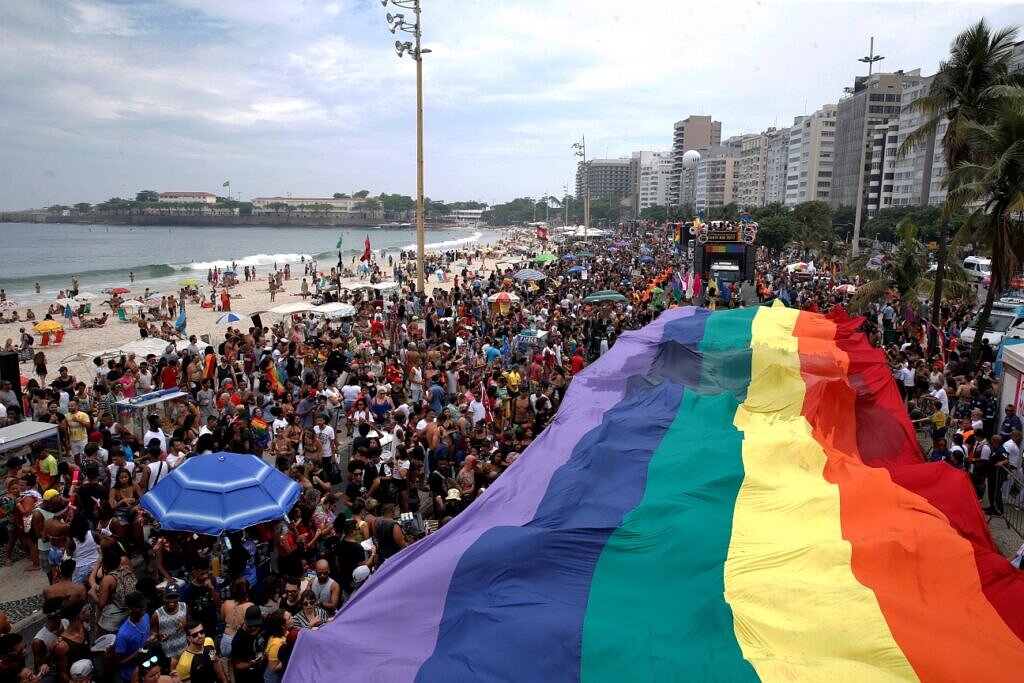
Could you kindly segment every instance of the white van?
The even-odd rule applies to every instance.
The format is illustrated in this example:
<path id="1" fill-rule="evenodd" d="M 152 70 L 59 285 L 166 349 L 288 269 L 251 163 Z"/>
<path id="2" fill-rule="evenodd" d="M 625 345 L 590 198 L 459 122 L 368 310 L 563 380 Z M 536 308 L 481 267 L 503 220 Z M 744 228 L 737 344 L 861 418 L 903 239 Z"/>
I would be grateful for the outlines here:
<path id="1" fill-rule="evenodd" d="M 999 346 L 1005 336 L 1016 338 L 1024 328 L 1024 306 L 1008 302 L 999 301 L 994 303 L 983 338 L 993 347 Z M 980 311 L 969 326 L 961 331 L 960 340 L 965 347 L 970 347 L 975 341 L 977 337 L 977 324 Z"/>
<path id="2" fill-rule="evenodd" d="M 981 281 L 985 278 L 991 276 L 991 259 L 981 257 L 969 256 L 963 260 L 963 267 L 967 272 L 969 278 L 977 282 Z"/>

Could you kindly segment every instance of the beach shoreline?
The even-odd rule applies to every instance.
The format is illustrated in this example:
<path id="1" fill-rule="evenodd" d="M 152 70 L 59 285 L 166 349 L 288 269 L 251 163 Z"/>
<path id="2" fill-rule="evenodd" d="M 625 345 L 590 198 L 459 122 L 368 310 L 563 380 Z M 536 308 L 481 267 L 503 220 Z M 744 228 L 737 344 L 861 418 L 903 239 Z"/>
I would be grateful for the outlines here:
<path id="1" fill-rule="evenodd" d="M 87 318 L 92 319 L 108 313 L 109 317 L 104 327 L 72 329 L 70 322 L 61 316 L 54 316 L 64 327 L 64 337 L 59 345 L 40 346 L 40 334 L 32 331 L 32 327 L 43 319 L 47 307 L 34 310 L 38 318 L 32 322 L 0 323 L 0 344 L 10 339 L 17 348 L 22 328 L 34 335 L 36 342 L 34 350 L 45 352 L 49 372 L 48 381 L 56 377 L 58 368 L 65 365 L 76 379 L 90 383 L 95 372 L 92 358 L 101 353 L 140 339 L 139 326 L 133 322 L 122 322 L 104 301 L 109 299 L 109 295 L 89 300 L 91 311 Z M 284 290 L 277 290 L 273 302 L 269 291 L 266 270 L 254 280 L 241 280 L 231 288 L 231 312 L 242 317 L 239 322 L 228 325 L 217 325 L 215 321 L 227 312 L 186 303 L 186 338 L 192 334 L 199 338 L 206 334 L 214 346 L 221 341 L 228 327 L 247 329 L 253 324 L 250 314 L 262 312 L 283 304 L 303 301 L 300 292 L 303 268 L 300 264 L 292 264 L 292 278 L 284 282 Z M 503 249 L 496 244 L 475 244 L 469 251 L 484 254 L 478 266 L 483 273 L 490 273 L 498 263 L 508 262 Z M 460 270 L 448 273 L 447 281 L 438 282 L 435 271 L 428 272 L 426 288 L 428 295 L 436 289 L 450 290 Z M 20 369 L 22 377 L 35 378 L 33 363 L 21 362 Z M 343 281 L 342 286 L 366 285 L 369 278 Z M 260 320 L 265 327 L 277 322 L 264 316 Z M 139 288 L 125 297 L 130 298 L 143 294 Z M 159 325 L 163 320 L 147 315 L 148 320 Z M 23 315 L 26 307 L 18 307 L 19 314 Z M 429 251 L 428 255 L 438 255 L 439 251 Z M 207 302 L 209 289 L 204 287 Z M 319 264 L 322 272 L 326 264 Z M 205 283 L 205 276 L 197 279 Z M 475 257 L 473 266 L 478 265 Z"/>

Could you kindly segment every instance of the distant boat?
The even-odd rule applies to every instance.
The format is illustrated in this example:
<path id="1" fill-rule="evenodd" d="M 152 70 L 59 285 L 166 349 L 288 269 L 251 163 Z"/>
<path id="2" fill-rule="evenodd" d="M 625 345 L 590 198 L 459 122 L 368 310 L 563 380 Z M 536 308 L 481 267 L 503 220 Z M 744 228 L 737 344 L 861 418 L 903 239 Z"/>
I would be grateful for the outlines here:
<path id="1" fill-rule="evenodd" d="M 410 229 L 413 227 L 411 223 L 406 223 L 390 222 L 376 227 L 382 229 Z"/>

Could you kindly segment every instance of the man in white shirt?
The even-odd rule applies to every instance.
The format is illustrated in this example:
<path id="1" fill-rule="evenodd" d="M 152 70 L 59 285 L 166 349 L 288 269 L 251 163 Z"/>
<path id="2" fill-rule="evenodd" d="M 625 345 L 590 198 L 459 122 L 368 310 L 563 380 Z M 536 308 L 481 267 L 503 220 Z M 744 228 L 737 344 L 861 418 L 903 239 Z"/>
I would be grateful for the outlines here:
<path id="1" fill-rule="evenodd" d="M 326 419 L 323 414 L 319 413 L 315 416 L 315 425 L 313 428 L 313 432 L 321 442 L 323 449 L 323 457 L 332 457 L 336 452 L 335 432 L 331 426 L 326 424 Z"/>
<path id="2" fill-rule="evenodd" d="M 908 362 L 904 361 L 898 373 L 898 377 L 903 388 L 905 401 L 913 392 L 913 389 L 915 385 L 915 374 Z"/>
<path id="3" fill-rule="evenodd" d="M 217 425 L 218 419 L 217 415 L 209 415 L 200 429 L 198 435 L 199 436 L 206 434 L 213 434 Z"/>
<path id="4" fill-rule="evenodd" d="M 944 387 L 940 384 L 933 384 L 933 390 L 928 394 L 938 402 L 942 412 L 947 415 L 949 414 L 949 409 L 948 396 Z"/>
<path id="5" fill-rule="evenodd" d="M 476 394 L 473 394 L 473 398 L 469 405 L 470 413 L 474 427 L 479 422 L 485 419 L 486 415 L 486 409 L 484 405 Z"/>
<path id="6" fill-rule="evenodd" d="M 1019 430 L 1013 430 L 1009 439 L 1004 442 L 1003 446 L 1007 454 L 1007 459 L 1009 466 L 1009 475 L 1004 483 L 1003 494 L 1003 500 L 1012 505 L 1019 507 L 1024 496 L 1024 491 L 1018 492 L 1016 496 L 1010 496 L 1010 490 L 1014 480 L 1020 481 L 1021 477 L 1021 469 L 1022 453 L 1021 448 L 1022 432 Z"/>
<path id="7" fill-rule="evenodd" d="M 356 379 L 355 373 L 353 373 L 348 382 L 341 390 L 344 410 L 348 412 L 357 399 L 361 392 L 361 388 Z"/>

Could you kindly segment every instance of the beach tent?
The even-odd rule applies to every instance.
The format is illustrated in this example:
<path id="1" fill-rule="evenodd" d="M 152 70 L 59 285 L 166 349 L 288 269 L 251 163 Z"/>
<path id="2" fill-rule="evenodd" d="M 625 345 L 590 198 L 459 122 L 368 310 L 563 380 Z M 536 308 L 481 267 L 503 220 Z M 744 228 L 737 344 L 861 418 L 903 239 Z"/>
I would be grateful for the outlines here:
<path id="1" fill-rule="evenodd" d="M 316 306 L 309 302 L 291 302 L 293 303 L 282 304 L 268 310 L 256 312 L 255 314 L 271 313 L 282 316 L 314 310 Z"/>
<path id="2" fill-rule="evenodd" d="M 331 302 L 314 307 L 310 312 L 314 315 L 318 315 L 330 319 L 338 319 L 356 316 L 356 308 L 350 304 L 339 302 Z"/>

